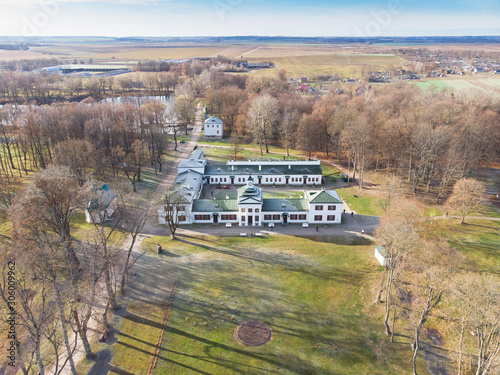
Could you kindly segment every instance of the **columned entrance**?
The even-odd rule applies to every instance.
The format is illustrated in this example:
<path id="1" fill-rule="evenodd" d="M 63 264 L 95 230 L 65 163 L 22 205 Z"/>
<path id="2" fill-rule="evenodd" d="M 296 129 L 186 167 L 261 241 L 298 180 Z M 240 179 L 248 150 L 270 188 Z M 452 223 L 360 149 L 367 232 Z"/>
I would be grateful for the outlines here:
<path id="1" fill-rule="evenodd" d="M 219 214 L 215 213 L 213 215 L 213 223 L 216 224 L 218 223 L 218 215 Z"/>
<path id="2" fill-rule="evenodd" d="M 288 222 L 288 215 L 287 213 L 283 213 L 282 216 L 282 220 L 284 224 L 287 224 Z"/>

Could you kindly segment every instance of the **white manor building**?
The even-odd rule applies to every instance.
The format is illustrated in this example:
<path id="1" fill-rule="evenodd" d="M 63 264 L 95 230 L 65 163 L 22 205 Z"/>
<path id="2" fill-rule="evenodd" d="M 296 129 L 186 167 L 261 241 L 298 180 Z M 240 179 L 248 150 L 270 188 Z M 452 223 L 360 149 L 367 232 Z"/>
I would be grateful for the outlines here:
<path id="1" fill-rule="evenodd" d="M 209 118 L 204 122 L 204 137 L 207 138 L 222 138 L 223 136 L 223 121 L 220 119 L 213 116 Z"/>
<path id="2" fill-rule="evenodd" d="M 188 159 L 181 161 L 178 166 L 178 174 L 173 187 L 183 198 L 184 204 L 178 211 L 178 219 L 180 224 L 204 223 L 209 224 L 227 224 L 245 226 L 261 226 L 265 224 L 337 224 L 341 223 L 343 202 L 335 190 L 316 190 L 304 189 L 299 198 L 279 199 L 264 199 L 260 185 L 270 185 L 311 186 L 322 185 L 322 172 L 320 161 L 228 161 L 227 164 L 213 165 L 204 159 L 202 150 L 195 150 Z M 221 193 L 224 199 L 199 199 L 204 184 L 223 185 L 244 185 L 238 189 Z M 158 211 L 160 224 L 165 224 L 165 207 L 160 207 Z"/>

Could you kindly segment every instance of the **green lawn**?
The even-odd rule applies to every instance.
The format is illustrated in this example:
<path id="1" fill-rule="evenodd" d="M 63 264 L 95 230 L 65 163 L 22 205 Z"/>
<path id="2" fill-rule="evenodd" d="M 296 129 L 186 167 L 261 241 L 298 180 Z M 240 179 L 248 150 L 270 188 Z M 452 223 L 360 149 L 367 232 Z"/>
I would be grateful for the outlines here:
<path id="1" fill-rule="evenodd" d="M 470 219 L 466 220 L 466 224 L 460 224 L 459 219 L 446 219 L 442 220 L 435 220 L 427 222 L 426 226 L 425 235 L 436 240 L 439 239 L 446 239 L 451 246 L 462 253 L 466 257 L 464 268 L 470 271 L 491 272 L 496 274 L 500 273 L 500 238 L 499 234 L 500 226 L 500 222 L 496 221 L 480 220 L 474 220 Z"/>
<path id="2" fill-rule="evenodd" d="M 349 206 L 353 210 L 357 212 L 358 214 L 376 216 L 381 216 L 383 213 L 382 202 L 382 198 L 377 197 L 370 195 L 365 191 L 361 190 L 357 187 L 351 187 L 347 188 L 342 188 L 336 190 L 340 196 Z"/>
<path id="3" fill-rule="evenodd" d="M 261 239 L 219 238 L 187 238 L 187 243 L 165 242 L 166 255 L 158 257 L 168 272 L 178 277 L 178 289 L 165 333 L 155 374 L 253 374 L 272 373 L 297 374 L 406 374 L 410 357 L 409 345 L 396 344 L 389 349 L 381 329 L 381 321 L 370 318 L 365 311 L 365 305 L 370 298 L 367 294 L 367 284 L 379 276 L 380 269 L 375 264 L 372 254 L 372 244 L 355 242 L 344 238 L 318 238 L 312 239 L 280 236 Z M 232 331 L 242 322 L 255 319 L 265 321 L 273 330 L 273 339 L 263 347 L 247 347 L 235 341 Z M 183 262 L 179 255 L 185 253 L 186 247 L 190 253 L 188 261 Z M 193 255 L 193 246 L 198 245 L 199 252 Z M 153 238 L 147 247 L 162 239 Z M 142 332 L 135 340 L 142 341 Z"/>

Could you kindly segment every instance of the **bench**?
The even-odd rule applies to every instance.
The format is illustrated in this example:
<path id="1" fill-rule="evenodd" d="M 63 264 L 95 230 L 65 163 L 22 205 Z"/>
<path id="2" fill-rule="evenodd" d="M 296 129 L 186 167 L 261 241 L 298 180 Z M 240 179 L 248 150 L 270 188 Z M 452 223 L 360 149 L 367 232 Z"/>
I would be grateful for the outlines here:
<path id="1" fill-rule="evenodd" d="M 308 228 L 309 226 L 309 224 L 307 223 L 302 223 L 302 227 L 304 228 Z"/>
<path id="2" fill-rule="evenodd" d="M 264 237 L 264 234 L 259 232 L 260 233 L 256 233 L 255 236 L 258 237 Z"/>
<path id="3" fill-rule="evenodd" d="M 240 233 L 240 237 L 246 237 L 247 236 L 246 233 Z"/>
<path id="4" fill-rule="evenodd" d="M 275 226 L 275 224 L 273 223 L 269 223 L 268 226 L 270 228 L 274 228 Z"/>
<path id="5" fill-rule="evenodd" d="M 227 228 L 231 228 L 232 226 L 232 224 L 230 223 L 226 223 L 225 226 Z"/>

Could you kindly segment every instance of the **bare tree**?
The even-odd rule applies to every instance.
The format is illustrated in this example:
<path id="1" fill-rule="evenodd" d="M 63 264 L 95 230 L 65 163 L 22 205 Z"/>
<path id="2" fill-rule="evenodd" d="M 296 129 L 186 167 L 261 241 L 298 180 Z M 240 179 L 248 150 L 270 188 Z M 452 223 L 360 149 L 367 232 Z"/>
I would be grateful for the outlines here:
<path id="1" fill-rule="evenodd" d="M 383 274 L 384 285 L 379 294 L 384 291 L 385 316 L 384 319 L 385 333 L 391 336 L 391 330 L 389 326 L 389 319 L 395 291 L 397 285 L 405 266 L 411 255 L 418 246 L 420 239 L 418 233 L 418 228 L 416 224 L 421 216 L 420 208 L 412 202 L 402 199 L 393 202 L 377 231 L 377 235 L 380 240 L 385 253 L 387 272 Z"/>
<path id="2" fill-rule="evenodd" d="M 249 127 L 254 138 L 259 144 L 261 151 L 261 155 L 263 155 L 262 146 L 263 142 L 265 146 L 265 152 L 269 154 L 268 143 L 274 136 L 274 128 L 279 118 L 278 107 L 278 101 L 267 93 L 258 97 L 253 100 L 248 114 L 247 126 Z"/>
<path id="3" fill-rule="evenodd" d="M 170 231 L 172 239 L 175 239 L 175 233 L 181 220 L 181 217 L 185 215 L 185 205 L 187 202 L 183 196 L 179 192 L 175 190 L 167 190 L 164 194 L 161 200 L 162 207 L 164 215 L 165 221 Z"/>
<path id="4" fill-rule="evenodd" d="M 484 194 L 485 188 L 483 183 L 471 178 L 463 178 L 457 181 L 453 189 L 453 193 L 450 197 L 447 202 L 450 212 L 460 215 L 462 224 L 463 224 L 467 215 L 476 211 L 484 204 Z"/>
<path id="5" fill-rule="evenodd" d="M 464 347 L 463 343 L 471 339 L 476 343 L 474 354 L 472 366 L 476 369 L 475 375 L 484 375 L 496 373 L 500 368 L 498 357 L 500 353 L 500 296 L 498 292 L 499 279 L 497 275 L 477 274 L 469 273 L 458 276 L 453 284 L 454 301 L 459 305 L 460 315 L 460 333 L 458 367 L 458 375 L 464 374 L 464 359 L 471 357 L 463 355 Z"/>

